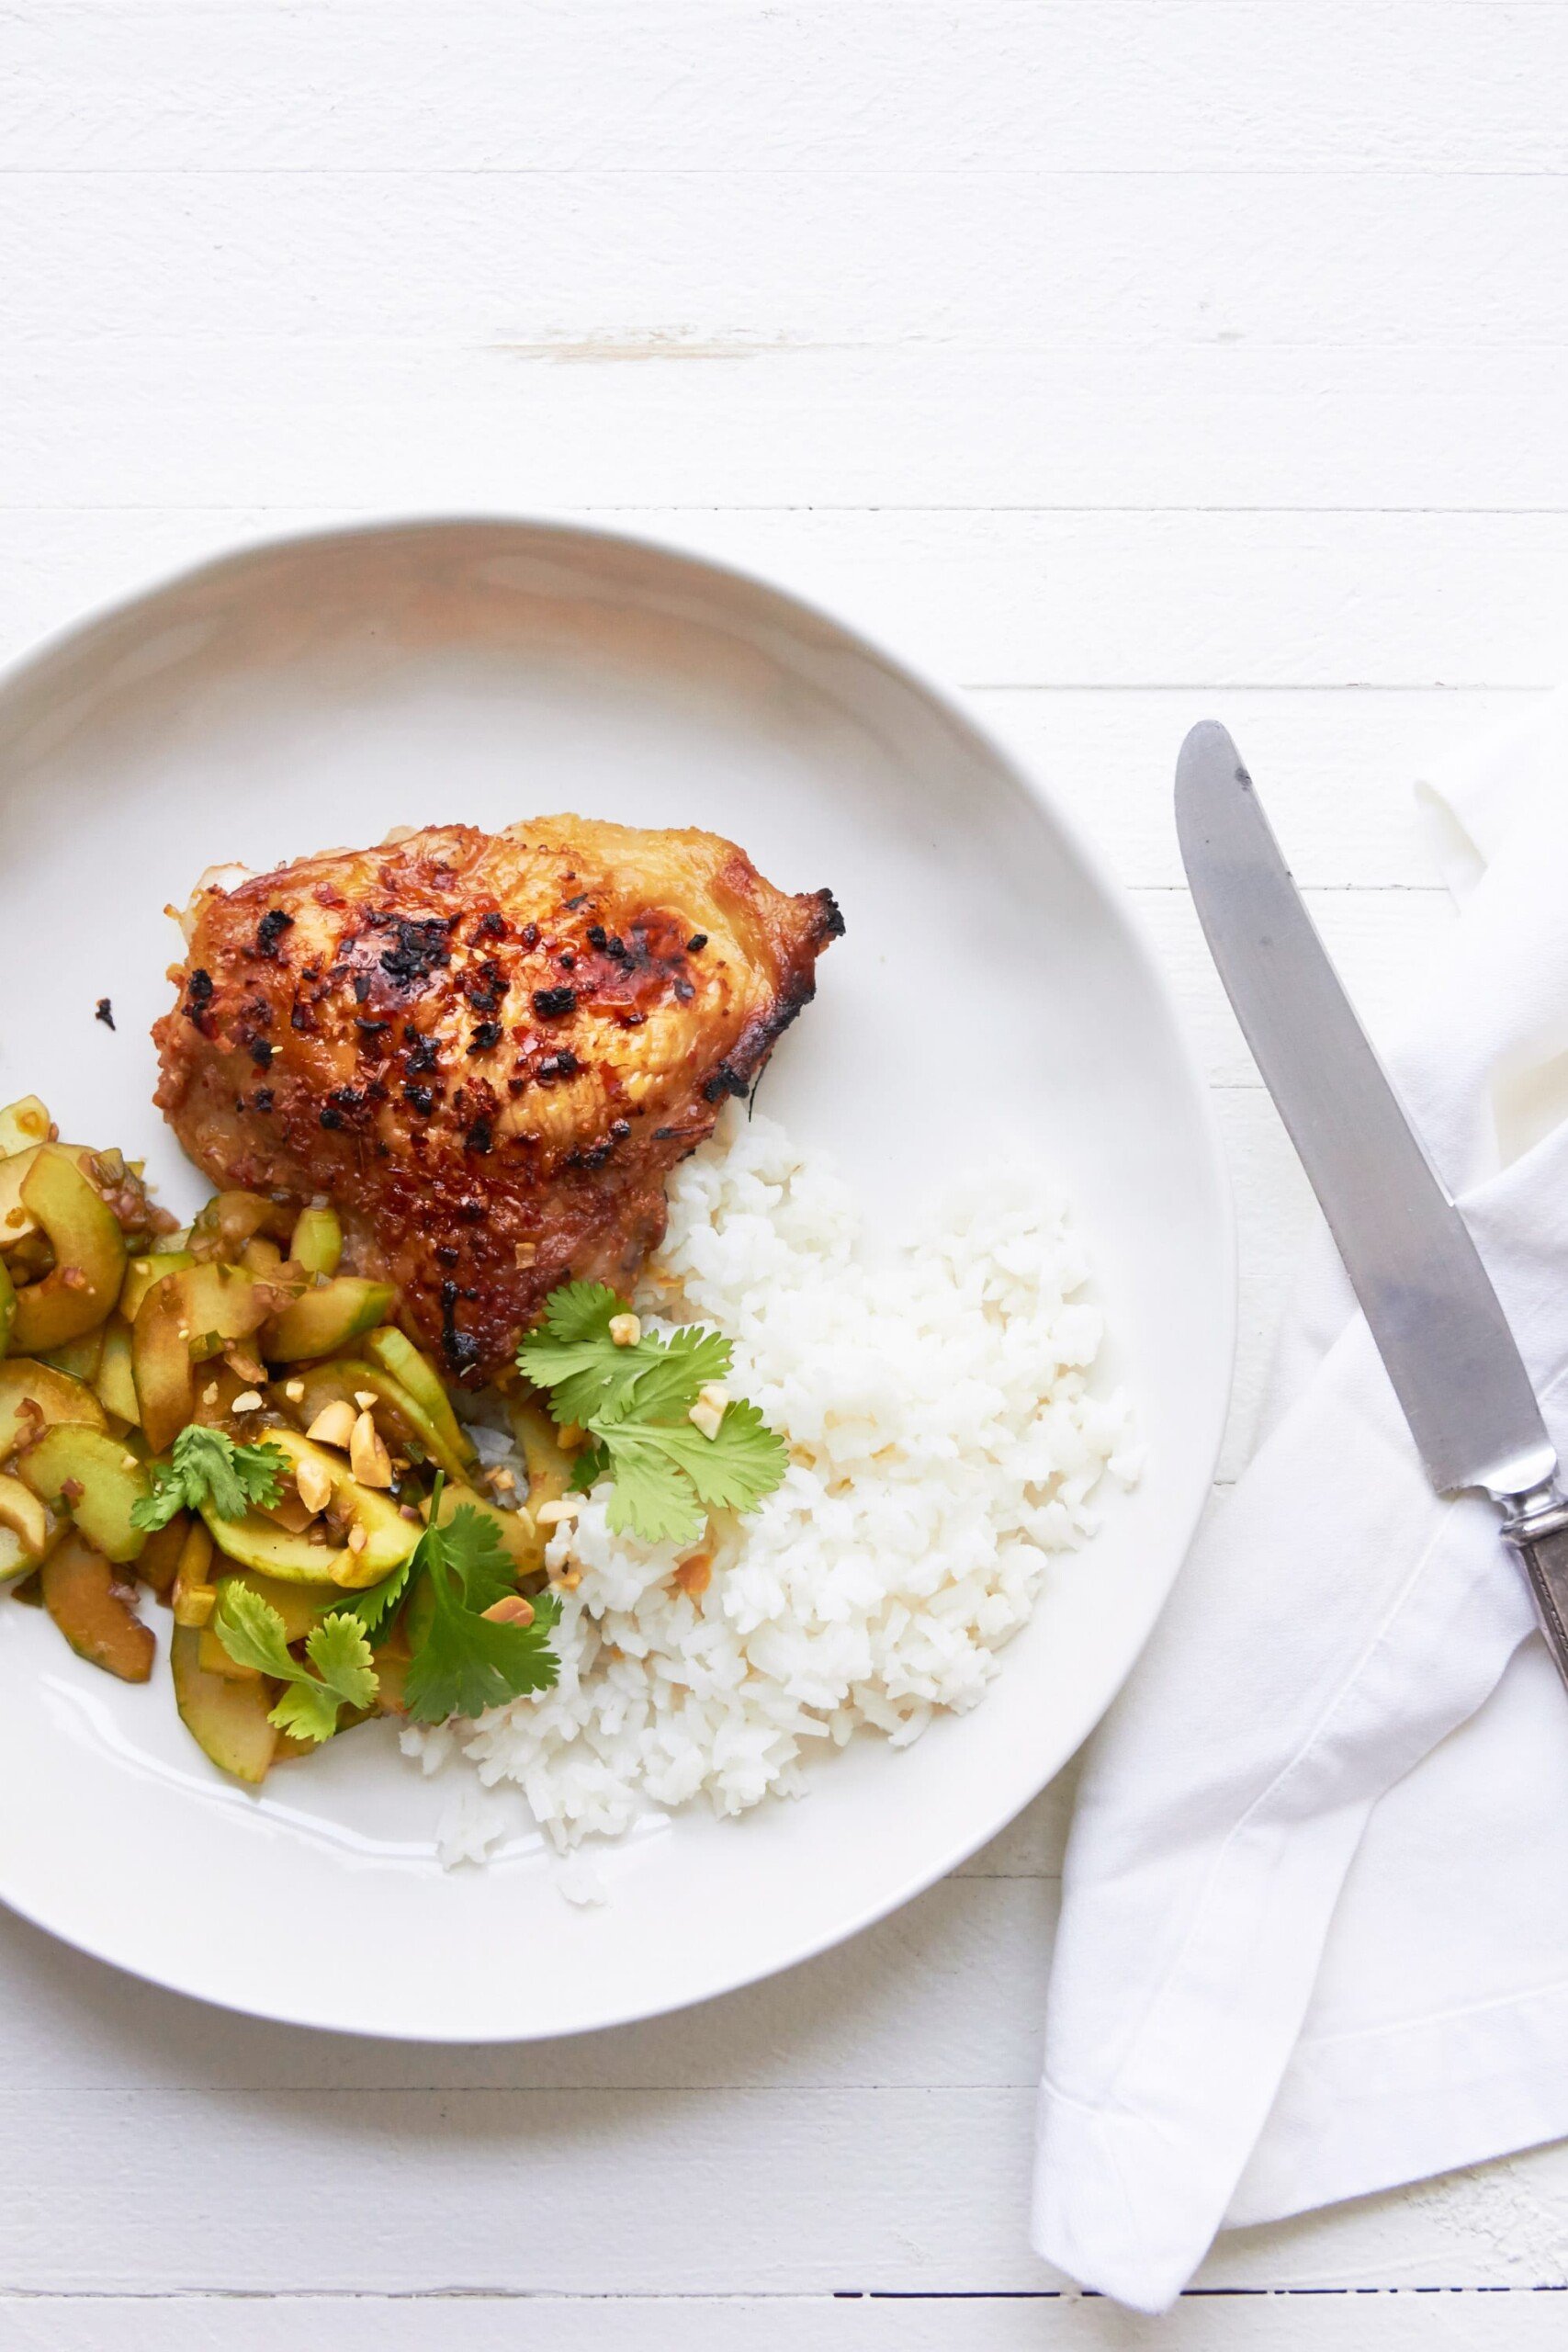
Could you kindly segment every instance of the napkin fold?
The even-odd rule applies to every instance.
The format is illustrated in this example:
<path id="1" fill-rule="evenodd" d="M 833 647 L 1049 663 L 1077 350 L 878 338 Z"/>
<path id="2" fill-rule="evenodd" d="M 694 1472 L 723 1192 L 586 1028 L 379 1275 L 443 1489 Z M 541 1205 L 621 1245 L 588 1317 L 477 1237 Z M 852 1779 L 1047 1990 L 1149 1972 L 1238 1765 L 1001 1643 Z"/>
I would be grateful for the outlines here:
<path id="1" fill-rule="evenodd" d="M 1321 1228 L 1281 1340 L 1265 1432 L 1250 1467 L 1200 1537 L 1144 1657 L 1089 1753 L 1074 1815 L 1047 2006 L 1033 2213 L 1036 2249 L 1081 2283 L 1149 2312 L 1175 2299 L 1222 2224 L 1270 2219 L 1568 2133 L 1568 1709 L 1492 1504 L 1433 1493 L 1327 1234 Z M 1501 731 L 1420 792 L 1461 914 L 1387 1059 L 1434 1158 L 1461 1201 L 1528 1363 L 1553 1440 L 1568 1459 L 1568 695 Z"/>

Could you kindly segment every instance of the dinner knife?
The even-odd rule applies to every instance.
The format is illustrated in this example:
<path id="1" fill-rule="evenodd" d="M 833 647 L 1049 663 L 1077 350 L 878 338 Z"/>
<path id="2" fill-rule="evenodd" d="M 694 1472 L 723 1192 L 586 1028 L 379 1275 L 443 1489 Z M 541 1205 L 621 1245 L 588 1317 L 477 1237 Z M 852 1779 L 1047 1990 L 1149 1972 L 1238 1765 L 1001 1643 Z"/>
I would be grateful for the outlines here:
<path id="1" fill-rule="evenodd" d="M 1501 1532 L 1521 1560 L 1551 1654 L 1568 1684 L 1568 1500 L 1529 1378 L 1472 1236 L 1375 1055 L 1303 905 L 1235 743 L 1222 725 L 1207 721 L 1191 729 L 1181 749 L 1176 776 L 1176 822 L 1188 880 L 1211 952 L 1245 1036 L 1313 1186 L 1427 1473 L 1438 1490 L 1482 1489 L 1505 1510 Z"/>

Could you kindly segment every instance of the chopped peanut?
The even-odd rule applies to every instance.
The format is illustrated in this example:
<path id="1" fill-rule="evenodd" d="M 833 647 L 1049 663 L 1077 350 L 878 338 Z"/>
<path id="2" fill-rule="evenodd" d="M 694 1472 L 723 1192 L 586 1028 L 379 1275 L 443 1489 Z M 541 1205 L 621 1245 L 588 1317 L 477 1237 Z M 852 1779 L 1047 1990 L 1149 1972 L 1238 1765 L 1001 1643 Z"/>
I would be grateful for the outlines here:
<path id="1" fill-rule="evenodd" d="M 333 1491 L 332 1479 L 323 1465 L 306 1457 L 298 1465 L 295 1483 L 301 1503 L 314 1516 L 325 1509 Z"/>
<path id="2" fill-rule="evenodd" d="M 642 1330 L 640 1318 L 634 1313 L 627 1312 L 612 1317 L 607 1327 L 612 1340 L 618 1347 L 633 1347 L 640 1340 Z"/>
<path id="3" fill-rule="evenodd" d="M 363 1525 L 356 1522 L 349 1531 L 347 1538 L 347 1548 L 351 1554 L 358 1554 L 364 1551 L 368 1541 L 367 1531 Z"/>
<path id="4" fill-rule="evenodd" d="M 354 1424 L 349 1445 L 350 1466 L 354 1476 L 362 1485 L 387 1489 L 392 1483 L 391 1464 L 388 1449 L 377 1430 L 370 1411 L 363 1410 Z"/>
<path id="5" fill-rule="evenodd" d="M 500 1623 L 527 1626 L 534 1622 L 535 1612 L 530 1602 L 521 1595 L 506 1595 L 480 1613 L 488 1621 Z"/>
<path id="6" fill-rule="evenodd" d="M 378 1400 L 376 1392 L 355 1392 L 355 1401 L 363 1413 L 371 1410 Z"/>
<path id="7" fill-rule="evenodd" d="M 533 1266 L 536 1261 L 537 1253 L 536 1245 L 531 1242 L 522 1241 L 514 1244 L 514 1262 L 519 1269 L 525 1269 Z"/>
<path id="8" fill-rule="evenodd" d="M 356 1424 L 354 1407 L 345 1399 L 334 1399 L 323 1408 L 310 1426 L 306 1435 L 310 1441 L 347 1451 Z"/>
<path id="9" fill-rule="evenodd" d="M 284 1393 L 287 1399 L 294 1404 L 303 1400 L 305 1394 L 305 1385 L 302 1380 L 292 1377 L 284 1384 Z"/>
<path id="10" fill-rule="evenodd" d="M 210 1405 L 216 1403 L 219 1396 L 219 1389 L 217 1382 L 210 1382 L 202 1390 L 202 1400 L 204 1404 Z"/>
<path id="11" fill-rule="evenodd" d="M 248 1388 L 237 1394 L 232 1402 L 231 1410 L 235 1413 L 246 1413 L 262 1409 L 264 1399 L 255 1388 Z"/>
<path id="12" fill-rule="evenodd" d="M 689 1410 L 687 1418 L 710 1442 L 716 1438 L 729 1398 L 727 1391 L 716 1383 L 707 1383 L 700 1391 L 696 1401 Z"/>
<path id="13" fill-rule="evenodd" d="M 573 1520 L 579 1515 L 581 1506 L 580 1497 L 570 1496 L 541 1504 L 535 1515 L 536 1526 L 553 1527 Z"/>

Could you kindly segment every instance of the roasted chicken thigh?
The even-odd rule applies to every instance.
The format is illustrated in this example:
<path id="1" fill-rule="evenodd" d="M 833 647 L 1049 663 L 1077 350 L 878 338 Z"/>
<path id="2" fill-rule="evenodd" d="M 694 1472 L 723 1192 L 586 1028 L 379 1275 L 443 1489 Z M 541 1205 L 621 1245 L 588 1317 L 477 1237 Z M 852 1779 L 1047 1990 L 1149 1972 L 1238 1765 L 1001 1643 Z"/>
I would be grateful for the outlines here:
<path id="1" fill-rule="evenodd" d="M 735 844 L 702 831 L 645 831 L 566 816 L 529 821 L 492 835 L 466 825 L 431 826 L 371 850 L 326 852 L 225 888 L 209 884 L 192 900 L 176 1005 L 154 1025 L 162 1069 L 156 1099 L 194 1162 L 219 1186 L 332 1201 L 343 1218 L 350 1263 L 397 1282 L 416 1325 L 454 1378 L 477 1385 L 505 1364 L 550 1290 L 573 1276 L 626 1286 L 664 1230 L 666 1173 L 710 1133 L 726 1097 L 748 1092 L 780 1034 L 814 993 L 815 960 L 843 926 L 830 892 L 788 896 L 771 887 Z"/>

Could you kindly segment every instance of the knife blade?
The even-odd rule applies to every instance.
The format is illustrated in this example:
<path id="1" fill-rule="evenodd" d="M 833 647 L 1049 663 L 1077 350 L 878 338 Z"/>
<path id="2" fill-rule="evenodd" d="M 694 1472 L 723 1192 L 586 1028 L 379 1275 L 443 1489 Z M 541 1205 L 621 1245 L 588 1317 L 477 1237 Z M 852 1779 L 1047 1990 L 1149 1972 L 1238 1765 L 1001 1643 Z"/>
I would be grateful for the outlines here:
<path id="1" fill-rule="evenodd" d="M 1206 721 L 1187 735 L 1176 771 L 1176 818 L 1182 859 L 1206 940 L 1245 1036 L 1312 1184 L 1428 1475 L 1439 1491 L 1481 1487 L 1509 1510 L 1503 1532 L 1520 1553 L 1555 1659 L 1568 1682 L 1568 1506 L 1556 1487 L 1557 1459 L 1516 1342 L 1472 1237 L 1365 1034 L 1297 890 L 1244 763 L 1224 728 Z"/>

